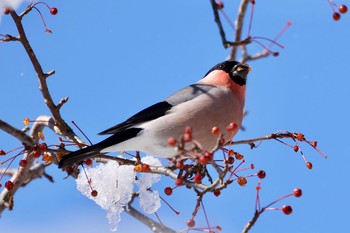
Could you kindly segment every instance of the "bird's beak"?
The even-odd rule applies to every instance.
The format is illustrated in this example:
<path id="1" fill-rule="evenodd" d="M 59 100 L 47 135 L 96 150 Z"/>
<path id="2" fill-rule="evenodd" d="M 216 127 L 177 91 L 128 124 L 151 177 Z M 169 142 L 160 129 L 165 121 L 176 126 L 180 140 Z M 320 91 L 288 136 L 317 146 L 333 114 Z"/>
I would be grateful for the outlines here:
<path id="1" fill-rule="evenodd" d="M 246 64 L 242 64 L 241 66 L 237 67 L 237 71 L 240 72 L 245 72 L 249 73 L 251 71 L 251 67 L 250 66 Z"/>
<path id="2" fill-rule="evenodd" d="M 237 71 L 234 71 L 242 77 L 247 77 L 248 73 L 251 71 L 251 67 L 249 65 L 245 64 L 238 64 L 236 68 L 233 68 Z"/>

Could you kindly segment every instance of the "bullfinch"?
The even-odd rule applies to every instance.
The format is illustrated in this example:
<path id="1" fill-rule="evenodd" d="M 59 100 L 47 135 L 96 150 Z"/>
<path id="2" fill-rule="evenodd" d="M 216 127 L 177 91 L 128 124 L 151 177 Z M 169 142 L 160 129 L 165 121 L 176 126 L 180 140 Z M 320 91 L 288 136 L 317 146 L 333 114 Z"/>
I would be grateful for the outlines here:
<path id="1" fill-rule="evenodd" d="M 246 84 L 247 76 L 250 70 L 250 66 L 234 61 L 224 61 L 211 68 L 203 78 L 196 83 L 188 86 L 178 91 L 166 99 L 147 108 L 130 117 L 125 121 L 110 128 L 98 134 L 101 135 L 112 135 L 98 143 L 65 155 L 59 163 L 59 167 L 65 167 L 104 153 L 119 151 L 140 151 L 149 155 L 166 158 L 171 158 L 176 157 L 178 153 L 176 148 L 168 146 L 167 142 L 170 137 L 177 138 L 184 134 L 184 129 L 189 126 L 192 130 L 192 137 L 201 147 L 201 149 L 210 151 L 217 143 L 218 136 L 211 133 L 213 127 L 217 127 L 223 135 L 223 139 L 227 142 L 236 134 L 240 127 L 242 122 L 246 90 Z M 235 128 L 229 132 L 225 128 L 229 125 L 234 124 Z"/>

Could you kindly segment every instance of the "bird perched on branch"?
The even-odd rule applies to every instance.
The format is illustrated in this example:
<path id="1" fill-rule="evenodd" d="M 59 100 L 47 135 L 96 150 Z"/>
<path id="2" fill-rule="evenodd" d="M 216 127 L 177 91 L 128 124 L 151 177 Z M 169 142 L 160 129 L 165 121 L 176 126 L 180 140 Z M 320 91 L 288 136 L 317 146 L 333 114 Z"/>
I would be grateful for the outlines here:
<path id="1" fill-rule="evenodd" d="M 185 127 L 190 126 L 192 130 L 192 136 L 203 149 L 210 151 L 217 143 L 217 136 L 211 133 L 213 127 L 218 127 L 221 131 L 226 142 L 232 139 L 239 129 L 241 125 L 245 100 L 247 74 L 251 71 L 249 66 L 235 61 L 225 61 L 212 67 L 204 77 L 196 83 L 183 88 L 166 99 L 143 110 L 134 115 L 125 121 L 110 128 L 100 133 L 100 135 L 112 135 L 98 143 L 68 154 L 62 158 L 58 167 L 63 167 L 77 163 L 102 153 L 121 151 L 141 151 L 147 154 L 159 157 L 170 158 L 175 157 L 177 154 L 176 148 L 168 146 L 167 141 L 170 137 L 177 138 L 184 134 Z M 229 132 L 224 129 L 230 124 L 234 123 L 234 128 Z"/>

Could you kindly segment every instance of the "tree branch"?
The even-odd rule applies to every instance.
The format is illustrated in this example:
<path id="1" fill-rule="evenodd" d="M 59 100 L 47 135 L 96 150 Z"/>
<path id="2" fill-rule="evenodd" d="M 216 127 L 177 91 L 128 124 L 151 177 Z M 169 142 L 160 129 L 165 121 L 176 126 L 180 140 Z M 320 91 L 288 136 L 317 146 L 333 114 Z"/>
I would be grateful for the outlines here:
<path id="1" fill-rule="evenodd" d="M 144 224 L 148 227 L 154 232 L 156 233 L 160 232 L 167 233 L 176 233 L 176 231 L 161 224 L 153 220 L 145 215 L 141 213 L 131 206 L 131 202 L 127 207 L 128 208 L 125 208 L 127 213 L 136 219 Z"/>
<path id="2" fill-rule="evenodd" d="M 22 131 L 12 126 L 5 122 L 0 119 L 0 129 L 13 136 L 19 140 L 21 142 L 26 144 L 30 146 L 34 146 L 36 143 L 36 141 L 34 139 L 27 135 Z"/>
<path id="3" fill-rule="evenodd" d="M 46 78 L 47 78 L 56 72 L 53 70 L 47 73 L 44 73 L 40 63 L 37 58 L 28 40 L 24 29 L 22 23 L 22 17 L 29 12 L 32 8 L 31 4 L 19 17 L 15 11 L 11 10 L 10 13 L 14 21 L 18 31 L 19 35 L 19 39 L 25 50 L 33 66 L 40 83 L 40 89 L 44 98 L 45 103 L 51 112 L 57 127 L 55 130 L 56 133 L 65 137 L 73 142 L 78 143 L 78 144 L 84 142 L 76 136 L 73 131 L 63 119 L 59 111 L 62 104 L 56 106 L 52 98 L 47 85 Z"/>

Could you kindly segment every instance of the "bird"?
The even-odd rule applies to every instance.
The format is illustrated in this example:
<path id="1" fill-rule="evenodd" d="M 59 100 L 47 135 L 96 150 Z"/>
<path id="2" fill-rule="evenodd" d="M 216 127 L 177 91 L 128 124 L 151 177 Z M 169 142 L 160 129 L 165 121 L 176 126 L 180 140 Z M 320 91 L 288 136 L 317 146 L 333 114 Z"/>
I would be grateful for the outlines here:
<path id="1" fill-rule="evenodd" d="M 110 152 L 123 151 L 141 151 L 148 155 L 165 158 L 175 158 L 178 153 L 174 147 L 170 147 L 167 142 L 169 138 L 178 138 L 184 134 L 185 127 L 191 127 L 192 131 L 192 137 L 201 147 L 201 149 L 209 151 L 217 144 L 218 135 L 212 134 L 212 128 L 217 127 L 222 135 L 223 139 L 227 142 L 232 139 L 241 126 L 243 116 L 246 92 L 246 88 L 247 76 L 251 69 L 249 65 L 231 60 L 226 60 L 215 65 L 199 81 L 176 92 L 164 100 L 150 106 L 132 116 L 125 121 L 103 131 L 98 135 L 111 135 L 100 142 L 73 152 L 67 154 L 59 161 L 59 168 L 67 167 L 98 155 Z M 230 132 L 224 129 L 233 122 L 235 128 Z"/>

